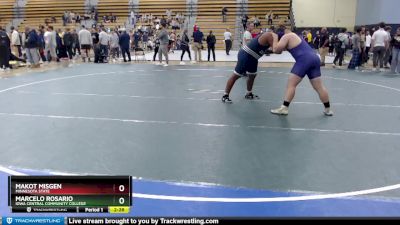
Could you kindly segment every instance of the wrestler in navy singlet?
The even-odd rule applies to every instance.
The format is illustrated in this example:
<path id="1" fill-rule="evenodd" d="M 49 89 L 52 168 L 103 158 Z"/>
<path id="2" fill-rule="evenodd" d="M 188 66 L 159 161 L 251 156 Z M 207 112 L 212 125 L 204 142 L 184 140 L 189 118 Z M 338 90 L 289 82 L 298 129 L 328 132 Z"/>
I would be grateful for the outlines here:
<path id="1" fill-rule="evenodd" d="M 306 74 L 310 78 L 308 79 L 313 79 L 321 76 L 320 63 L 321 63 L 320 59 L 313 49 L 311 48 L 303 38 L 301 38 L 302 40 L 300 44 L 296 47 L 292 49 L 288 50 L 294 58 L 296 62 L 292 69 L 291 73 L 292 73 L 302 78 L 304 78 Z"/>
<path id="2" fill-rule="evenodd" d="M 239 76 L 256 75 L 257 71 L 258 63 L 258 59 L 262 57 L 267 51 L 270 47 L 269 45 L 263 46 L 259 44 L 258 40 L 261 35 L 260 35 L 255 38 L 251 40 L 248 44 L 243 46 L 240 50 L 238 54 L 238 60 L 234 73 Z"/>

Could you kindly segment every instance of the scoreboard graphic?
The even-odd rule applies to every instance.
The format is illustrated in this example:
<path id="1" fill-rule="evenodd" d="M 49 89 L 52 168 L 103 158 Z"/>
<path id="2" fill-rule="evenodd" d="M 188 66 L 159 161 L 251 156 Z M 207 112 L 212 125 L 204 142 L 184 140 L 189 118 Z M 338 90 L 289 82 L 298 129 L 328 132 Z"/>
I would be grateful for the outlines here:
<path id="1" fill-rule="evenodd" d="M 132 204 L 132 178 L 129 176 L 62 176 L 10 176 L 8 182 L 9 195 L 8 198 L 8 205 L 13 213 L 112 213 L 128 213 Z"/>

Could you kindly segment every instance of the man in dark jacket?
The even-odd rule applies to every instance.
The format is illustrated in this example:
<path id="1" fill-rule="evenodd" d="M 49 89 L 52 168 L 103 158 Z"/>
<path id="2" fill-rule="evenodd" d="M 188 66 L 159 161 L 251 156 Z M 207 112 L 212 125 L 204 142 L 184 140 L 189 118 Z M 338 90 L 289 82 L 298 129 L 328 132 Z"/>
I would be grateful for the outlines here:
<path id="1" fill-rule="evenodd" d="M 0 26 L 0 70 L 7 69 L 11 68 L 10 67 L 9 63 L 10 53 L 11 52 L 10 47 L 10 40 L 6 32 Z"/>
<path id="2" fill-rule="evenodd" d="M 64 44 L 66 48 L 67 53 L 70 60 L 72 60 L 73 56 L 73 46 L 74 40 L 72 35 L 70 31 L 70 28 L 66 28 L 63 38 Z"/>
<path id="3" fill-rule="evenodd" d="M 130 41 L 130 37 L 126 30 L 123 30 L 122 34 L 119 39 L 119 43 L 122 53 L 124 61 L 124 62 L 128 62 L 126 60 L 126 55 L 127 53 L 129 63 L 131 60 L 130 50 L 129 47 Z"/>
<path id="4" fill-rule="evenodd" d="M 210 61 L 210 52 L 211 50 L 213 54 L 213 58 L 215 62 L 216 61 L 215 56 L 215 48 L 216 40 L 215 36 L 212 31 L 211 29 L 210 32 L 206 39 L 208 48 L 208 61 Z"/>
<path id="5" fill-rule="evenodd" d="M 39 62 L 40 58 L 39 52 L 38 51 L 38 47 L 40 43 L 40 39 L 35 29 L 31 29 L 28 27 L 25 28 L 25 32 L 27 35 L 27 37 L 25 41 L 26 54 L 28 59 L 31 64 L 32 68 L 36 68 L 40 66 Z"/>

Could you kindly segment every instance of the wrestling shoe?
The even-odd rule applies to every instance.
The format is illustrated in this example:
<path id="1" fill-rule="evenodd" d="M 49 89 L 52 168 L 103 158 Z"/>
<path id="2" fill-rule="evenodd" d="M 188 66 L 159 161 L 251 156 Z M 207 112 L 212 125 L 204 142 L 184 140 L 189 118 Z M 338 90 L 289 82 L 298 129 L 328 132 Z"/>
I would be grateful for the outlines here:
<path id="1" fill-rule="evenodd" d="M 271 110 L 271 113 L 277 115 L 288 115 L 288 107 L 284 106 L 279 107 L 281 108 Z"/>
<path id="2" fill-rule="evenodd" d="M 324 115 L 327 116 L 333 116 L 333 111 L 329 109 L 325 109 L 324 111 Z"/>
<path id="3" fill-rule="evenodd" d="M 247 93 L 245 96 L 245 99 L 251 99 L 249 100 L 255 99 L 259 99 L 259 96 L 255 95 L 254 94 L 250 92 L 251 93 Z"/>
<path id="4" fill-rule="evenodd" d="M 232 101 L 229 97 L 229 95 L 224 95 L 222 98 L 222 102 L 225 103 L 232 103 Z"/>

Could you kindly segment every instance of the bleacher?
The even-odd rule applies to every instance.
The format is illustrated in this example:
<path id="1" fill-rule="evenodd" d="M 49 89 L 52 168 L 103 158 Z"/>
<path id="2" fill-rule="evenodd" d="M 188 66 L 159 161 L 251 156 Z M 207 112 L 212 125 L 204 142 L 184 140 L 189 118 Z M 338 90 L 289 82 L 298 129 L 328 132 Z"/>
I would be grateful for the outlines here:
<path id="1" fill-rule="evenodd" d="M 278 17 L 277 19 L 273 19 L 273 25 L 280 25 L 280 24 L 288 26 L 290 25 L 290 20 L 286 19 L 290 13 L 290 0 L 249 0 L 248 5 L 248 16 L 251 18 L 256 15 L 260 21 L 261 23 L 261 27 L 259 28 L 269 28 L 269 26 L 266 19 L 265 18 L 266 14 L 267 14 L 271 11 L 273 12 L 274 16 L 277 15 Z"/>
<path id="2" fill-rule="evenodd" d="M 15 2 L 15 0 L 1 0 L 0 9 L 0 25 L 1 27 L 5 27 L 13 18 L 13 10 Z"/>
<path id="3" fill-rule="evenodd" d="M 72 11 L 75 13 L 79 13 L 82 17 L 85 13 L 84 0 L 67 0 L 69 1 L 61 0 L 28 0 L 25 10 L 24 22 L 20 25 L 19 30 L 24 29 L 26 25 L 36 28 L 40 25 L 45 25 L 45 19 L 48 19 L 52 17 L 56 17 L 56 23 L 48 23 L 56 29 L 60 28 L 66 28 L 66 27 L 75 28 L 77 24 L 69 24 L 65 27 L 63 25 L 62 16 L 64 13 L 64 11 Z"/>
<path id="4" fill-rule="evenodd" d="M 98 22 L 99 23 L 103 23 L 103 16 L 107 16 L 111 13 L 116 16 L 117 16 L 117 21 L 113 23 L 109 23 L 103 24 L 107 27 L 113 28 L 119 26 L 124 26 L 125 22 L 126 22 L 130 12 L 129 9 L 129 0 L 117 0 L 119 1 L 111 0 L 100 0 L 98 1 L 97 10 L 99 15 Z"/>
<path id="5" fill-rule="evenodd" d="M 221 0 L 217 1 L 211 0 L 198 0 L 198 14 L 197 18 L 196 23 L 200 28 L 200 30 L 204 33 L 205 37 L 208 35 L 210 30 L 212 30 L 217 40 L 216 49 L 225 49 L 224 39 L 223 35 L 227 27 L 229 28 L 233 39 L 235 38 L 236 16 L 237 12 L 237 7 L 236 0 Z M 222 8 L 226 7 L 228 10 L 225 23 L 222 22 Z"/>
<path id="6" fill-rule="evenodd" d="M 186 14 L 186 0 L 139 0 L 139 13 L 140 15 L 147 14 L 147 15 L 151 13 L 153 16 L 162 17 L 162 16 L 166 17 L 166 11 L 167 9 L 171 9 L 173 15 L 177 15 L 175 13 Z"/>

